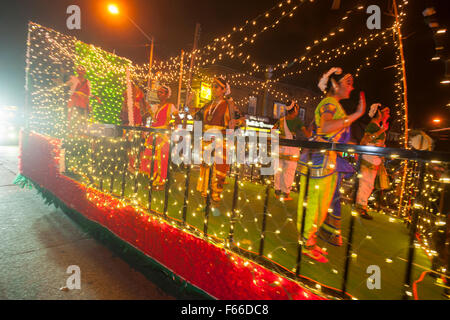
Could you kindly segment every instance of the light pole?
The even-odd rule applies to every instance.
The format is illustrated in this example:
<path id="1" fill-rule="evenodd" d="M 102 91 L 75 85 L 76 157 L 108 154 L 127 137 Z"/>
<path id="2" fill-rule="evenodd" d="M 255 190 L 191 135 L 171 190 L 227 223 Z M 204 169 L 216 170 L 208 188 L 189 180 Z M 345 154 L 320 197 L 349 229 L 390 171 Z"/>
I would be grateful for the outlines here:
<path id="1" fill-rule="evenodd" d="M 147 85 L 149 91 L 151 88 L 151 73 L 153 57 L 154 43 L 154 37 L 151 35 L 149 35 L 142 30 L 142 28 L 137 25 L 128 15 L 124 14 L 123 14 L 150 42 L 150 49 L 149 66 L 148 81 Z M 108 6 L 108 10 L 111 14 L 116 15 L 120 14 L 120 11 L 117 5 L 113 4 L 109 4 Z"/>

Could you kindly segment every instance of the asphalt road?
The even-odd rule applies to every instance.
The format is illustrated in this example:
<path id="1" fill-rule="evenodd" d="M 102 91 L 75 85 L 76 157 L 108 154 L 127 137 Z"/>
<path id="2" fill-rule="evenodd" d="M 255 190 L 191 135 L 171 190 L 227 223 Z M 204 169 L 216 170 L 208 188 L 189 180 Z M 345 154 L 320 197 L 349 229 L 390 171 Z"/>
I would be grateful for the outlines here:
<path id="1" fill-rule="evenodd" d="M 0 146 L 0 299 L 15 299 L 38 300 L 56 299 L 75 300 L 113 300 L 117 299 L 124 300 L 171 300 L 175 298 L 150 281 L 142 274 L 134 270 L 124 261 L 83 231 L 59 209 L 45 205 L 41 197 L 33 190 L 24 190 L 12 184 L 18 171 L 18 146 Z M 67 273 L 68 266 L 78 266 L 80 271 L 80 289 L 64 289 L 71 274 Z"/>

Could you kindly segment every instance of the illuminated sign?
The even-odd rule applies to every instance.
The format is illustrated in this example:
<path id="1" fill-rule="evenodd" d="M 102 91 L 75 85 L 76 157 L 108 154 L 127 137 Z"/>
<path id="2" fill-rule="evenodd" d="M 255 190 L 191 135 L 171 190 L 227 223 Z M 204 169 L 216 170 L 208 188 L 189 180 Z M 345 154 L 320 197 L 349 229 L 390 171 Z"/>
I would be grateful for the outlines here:
<path id="1" fill-rule="evenodd" d="M 211 85 L 207 83 L 203 83 L 203 82 L 201 83 L 200 98 L 208 100 L 211 100 Z"/>
<path id="2" fill-rule="evenodd" d="M 273 118 L 278 119 L 285 115 L 285 111 L 286 105 L 278 102 L 274 102 L 273 111 Z"/>

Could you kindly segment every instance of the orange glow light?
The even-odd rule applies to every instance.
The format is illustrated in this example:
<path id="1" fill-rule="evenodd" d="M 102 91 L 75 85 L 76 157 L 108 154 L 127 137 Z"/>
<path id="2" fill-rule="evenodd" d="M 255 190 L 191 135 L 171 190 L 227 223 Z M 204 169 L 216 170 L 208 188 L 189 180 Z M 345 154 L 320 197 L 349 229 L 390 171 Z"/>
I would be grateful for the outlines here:
<path id="1" fill-rule="evenodd" d="M 434 121 L 433 122 L 437 124 L 441 122 L 441 119 L 437 118 L 436 118 L 432 120 Z"/>
<path id="2" fill-rule="evenodd" d="M 117 6 L 114 4 L 109 4 L 108 7 L 108 11 L 112 14 L 116 15 L 119 14 L 119 10 Z"/>

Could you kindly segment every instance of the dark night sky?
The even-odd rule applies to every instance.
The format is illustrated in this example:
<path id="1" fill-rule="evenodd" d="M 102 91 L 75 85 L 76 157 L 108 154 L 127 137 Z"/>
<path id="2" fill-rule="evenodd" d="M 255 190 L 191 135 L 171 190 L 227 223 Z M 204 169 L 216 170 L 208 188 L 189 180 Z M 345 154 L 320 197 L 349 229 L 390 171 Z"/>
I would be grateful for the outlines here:
<path id="1" fill-rule="evenodd" d="M 147 61 L 148 49 L 142 46 L 147 41 L 133 25 L 124 18 L 109 15 L 105 9 L 109 1 L 99 0 L 16 0 L 2 3 L 0 14 L 0 105 L 23 105 L 25 53 L 27 22 L 30 20 L 93 44 L 140 63 Z M 274 0 L 233 0 L 223 1 L 201 0 L 124 0 L 116 1 L 144 30 L 156 38 L 155 59 L 165 58 L 179 54 L 181 49 L 190 50 L 196 22 L 200 22 L 202 30 L 200 45 L 208 44 L 215 38 L 227 34 L 235 26 L 242 25 L 247 19 L 251 19 L 274 6 L 278 2 Z M 431 31 L 425 24 L 421 13 L 425 6 L 422 0 L 412 0 L 409 6 L 404 31 L 408 82 L 411 125 L 415 127 L 427 126 L 436 115 L 450 122 L 449 87 L 438 84 L 445 72 L 443 61 L 429 62 L 434 53 L 434 45 Z M 254 47 L 247 47 L 254 60 L 261 64 L 274 64 L 291 59 L 303 53 L 303 48 L 314 39 L 320 38 L 336 25 L 346 10 L 360 3 L 364 5 L 377 4 L 386 12 L 388 0 L 343 0 L 340 10 L 330 11 L 332 0 L 317 0 L 313 3 L 303 4 L 294 18 L 283 20 L 275 31 L 270 31 L 257 38 Z M 359 89 L 366 91 L 369 104 L 378 101 L 386 105 L 391 104 L 393 98 L 391 81 L 393 70 L 383 68 L 395 64 L 392 58 L 392 49 L 387 49 L 382 56 L 370 69 L 365 69 L 358 80 L 351 102 L 355 105 Z M 363 11 L 348 19 L 344 34 L 320 49 L 351 41 L 360 36 L 368 35 L 371 31 L 366 28 L 367 14 Z M 305 74 L 301 77 L 289 78 L 285 81 L 318 91 L 316 84 L 319 77 L 330 65 Z M 79 5 L 82 13 L 81 30 L 68 30 L 66 26 L 66 8 L 73 3 Z M 335 63 L 351 73 L 372 49 L 345 58 Z M 441 24 L 450 25 L 450 0 L 436 0 L 435 5 L 438 11 Z M 392 17 L 382 14 L 382 28 L 392 25 Z M 234 62 L 224 62 L 232 67 L 241 68 Z"/>

